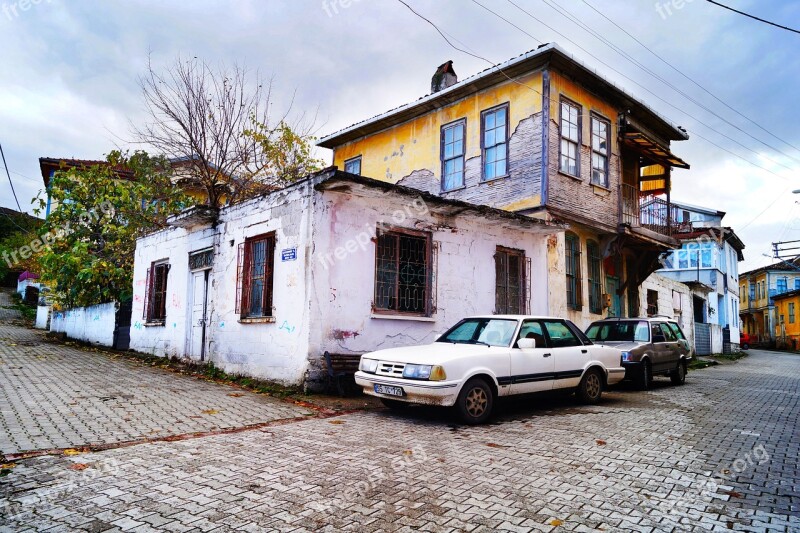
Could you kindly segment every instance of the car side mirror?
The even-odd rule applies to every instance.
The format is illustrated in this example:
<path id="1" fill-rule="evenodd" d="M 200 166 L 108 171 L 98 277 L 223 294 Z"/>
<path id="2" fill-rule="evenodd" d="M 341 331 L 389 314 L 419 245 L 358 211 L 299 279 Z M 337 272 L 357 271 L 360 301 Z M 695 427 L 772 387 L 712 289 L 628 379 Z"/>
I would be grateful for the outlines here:
<path id="1" fill-rule="evenodd" d="M 523 338 L 518 341 L 517 345 L 519 349 L 525 350 L 534 349 L 536 348 L 536 340 L 532 338 Z"/>

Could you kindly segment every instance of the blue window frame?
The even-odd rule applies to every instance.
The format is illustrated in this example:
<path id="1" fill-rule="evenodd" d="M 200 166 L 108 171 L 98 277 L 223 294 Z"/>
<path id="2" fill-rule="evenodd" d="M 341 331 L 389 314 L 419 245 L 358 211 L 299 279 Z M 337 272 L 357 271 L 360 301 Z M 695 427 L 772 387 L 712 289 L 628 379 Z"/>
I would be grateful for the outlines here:
<path id="1" fill-rule="evenodd" d="M 484 181 L 508 175 L 508 103 L 483 112 L 481 116 L 481 135 L 483 158 L 483 168 L 482 177 Z"/>
<path id="2" fill-rule="evenodd" d="M 456 122 L 442 126 L 441 133 L 442 186 L 443 191 L 452 190 L 464 186 L 465 141 L 465 135 L 466 121 L 463 119 Z"/>
<path id="3" fill-rule="evenodd" d="M 361 175 L 361 155 L 345 161 L 345 172 L 358 175 Z"/>
<path id="4" fill-rule="evenodd" d="M 787 277 L 777 278 L 777 294 L 781 294 L 787 292 L 788 292 L 788 279 Z"/>

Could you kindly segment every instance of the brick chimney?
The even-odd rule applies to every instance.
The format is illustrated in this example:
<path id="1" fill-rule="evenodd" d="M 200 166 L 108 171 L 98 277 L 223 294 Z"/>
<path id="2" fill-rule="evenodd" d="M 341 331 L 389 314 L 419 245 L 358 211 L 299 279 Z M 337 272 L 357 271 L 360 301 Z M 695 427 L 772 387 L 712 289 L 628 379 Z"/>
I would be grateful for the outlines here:
<path id="1" fill-rule="evenodd" d="M 457 83 L 458 81 L 457 75 L 453 69 L 453 61 L 450 60 L 438 67 L 431 81 L 431 93 L 435 93 L 447 88 Z"/>

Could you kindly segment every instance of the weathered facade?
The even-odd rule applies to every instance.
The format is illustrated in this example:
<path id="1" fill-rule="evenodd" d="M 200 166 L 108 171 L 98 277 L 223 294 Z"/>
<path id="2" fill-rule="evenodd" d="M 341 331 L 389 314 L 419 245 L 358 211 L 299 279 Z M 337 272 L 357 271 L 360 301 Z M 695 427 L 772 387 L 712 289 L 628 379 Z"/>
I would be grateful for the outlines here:
<path id="1" fill-rule="evenodd" d="M 739 282 L 742 299 L 740 314 L 743 331 L 754 337 L 754 342 L 763 343 L 775 343 L 780 330 L 780 318 L 776 311 L 775 298 L 791 291 L 800 290 L 800 256 L 791 261 L 781 261 L 768 266 L 752 270 L 741 274 Z"/>
<path id="2" fill-rule="evenodd" d="M 323 352 L 360 353 L 382 347 L 430 342 L 463 316 L 501 311 L 548 313 L 548 301 L 534 296 L 548 293 L 547 238 L 564 227 L 495 209 L 452 200 L 329 169 L 285 189 L 221 210 L 215 224 L 195 209 L 172 219 L 174 227 L 137 240 L 134 276 L 134 297 L 131 348 L 142 352 L 210 361 L 227 371 L 292 384 L 318 385 L 323 371 Z"/>
<path id="3" fill-rule="evenodd" d="M 550 313 L 570 318 L 582 326 L 604 316 L 637 315 L 640 306 L 638 286 L 658 267 L 658 255 L 679 245 L 673 237 L 675 213 L 670 201 L 671 168 L 689 166 L 670 152 L 670 141 L 688 139 L 686 133 L 566 54 L 557 45 L 547 45 L 404 106 L 359 123 L 322 139 L 318 145 L 334 150 L 334 165 L 359 174 L 423 190 L 440 196 L 482 204 L 540 219 L 568 224 L 569 231 L 550 238 L 547 248 L 549 283 L 547 293 L 533 296 L 547 300 Z"/>

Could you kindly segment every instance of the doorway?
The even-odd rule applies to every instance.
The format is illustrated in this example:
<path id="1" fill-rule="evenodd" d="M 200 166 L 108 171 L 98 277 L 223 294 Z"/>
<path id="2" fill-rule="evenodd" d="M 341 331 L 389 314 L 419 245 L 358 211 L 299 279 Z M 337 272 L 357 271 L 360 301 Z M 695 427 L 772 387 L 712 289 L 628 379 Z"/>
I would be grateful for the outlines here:
<path id="1" fill-rule="evenodd" d="M 610 297 L 611 303 L 608 312 L 608 317 L 621 317 L 622 315 L 621 298 L 619 294 L 620 282 L 619 278 L 612 276 L 606 276 L 606 292 Z"/>
<path id="2" fill-rule="evenodd" d="M 204 361 L 206 356 L 208 312 L 208 286 L 210 269 L 203 269 L 205 270 L 194 271 L 190 273 L 189 332 L 188 345 L 188 355 L 192 358 Z"/>

